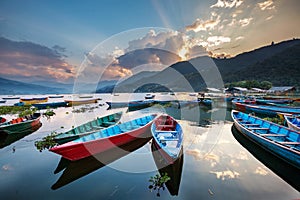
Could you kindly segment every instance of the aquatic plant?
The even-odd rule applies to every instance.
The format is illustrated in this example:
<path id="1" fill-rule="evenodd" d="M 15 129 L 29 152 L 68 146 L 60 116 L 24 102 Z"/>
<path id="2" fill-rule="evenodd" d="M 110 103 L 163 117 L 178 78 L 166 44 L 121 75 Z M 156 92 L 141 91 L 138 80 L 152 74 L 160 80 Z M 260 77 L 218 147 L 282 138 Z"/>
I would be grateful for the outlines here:
<path id="1" fill-rule="evenodd" d="M 0 109 L 0 115 L 11 114 L 18 114 L 20 118 L 21 117 L 22 117 L 26 115 L 33 114 L 38 109 L 34 108 L 33 108 L 29 105 L 25 105 L 23 106 L 1 106 Z"/>
<path id="2" fill-rule="evenodd" d="M 49 107 L 46 111 L 46 112 L 43 113 L 43 115 L 47 117 L 49 120 L 50 117 L 55 115 L 56 114 L 52 109 L 51 111 Z"/>
<path id="3" fill-rule="evenodd" d="M 82 107 L 78 109 L 75 109 L 71 112 L 76 113 L 80 113 L 91 112 L 95 109 L 100 107 L 96 106 L 94 107 Z"/>
<path id="4" fill-rule="evenodd" d="M 152 193 L 153 190 L 157 190 L 156 196 L 157 195 L 159 198 L 160 194 L 160 189 L 166 190 L 165 189 L 165 188 L 164 184 L 171 179 L 168 175 L 167 173 L 162 173 L 162 175 L 158 174 L 154 175 L 156 176 L 151 176 L 149 180 L 149 182 L 152 184 L 148 187 Z"/>
<path id="5" fill-rule="evenodd" d="M 41 152 L 46 149 L 49 149 L 59 144 L 56 141 L 55 143 L 54 137 L 58 134 L 55 132 L 51 132 L 51 134 L 42 138 L 42 140 L 37 141 L 36 140 L 34 144 L 38 151 L 39 150 Z"/>
<path id="6" fill-rule="evenodd" d="M 284 125 L 285 124 L 285 120 L 283 119 L 278 118 L 280 117 L 272 117 L 274 118 L 270 117 L 267 117 L 263 119 L 266 120 L 280 125 Z"/>

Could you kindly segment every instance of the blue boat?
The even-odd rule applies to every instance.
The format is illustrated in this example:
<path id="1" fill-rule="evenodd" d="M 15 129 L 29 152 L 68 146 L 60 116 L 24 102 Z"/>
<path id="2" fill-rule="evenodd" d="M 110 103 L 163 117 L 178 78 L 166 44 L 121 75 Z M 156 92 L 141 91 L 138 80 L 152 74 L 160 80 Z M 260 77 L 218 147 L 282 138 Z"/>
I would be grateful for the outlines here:
<path id="1" fill-rule="evenodd" d="M 234 126 L 244 135 L 251 140 L 256 143 L 260 146 L 283 160 L 296 167 L 300 170 L 300 134 L 298 131 L 292 130 L 286 127 L 279 125 L 245 113 L 234 110 L 232 110 L 231 115 L 234 122 Z"/>
<path id="2" fill-rule="evenodd" d="M 238 102 L 233 102 L 233 107 L 238 110 L 243 112 L 250 113 L 254 112 L 255 113 L 263 115 L 272 116 L 276 117 L 278 112 L 279 113 L 297 114 L 300 114 L 300 109 L 299 107 L 293 108 L 295 107 L 287 107 L 289 106 L 282 107 L 274 106 L 260 105 L 246 104 Z"/>
<path id="3" fill-rule="evenodd" d="M 67 106 L 67 102 L 48 102 L 44 103 L 39 103 L 33 104 L 31 105 L 39 109 L 55 108 L 60 107 L 65 107 Z"/>
<path id="4" fill-rule="evenodd" d="M 168 115 L 164 114 L 156 118 L 154 122 L 151 126 L 151 132 L 154 139 L 154 141 L 153 139 L 154 144 L 160 153 L 161 155 L 168 164 L 173 164 L 180 156 L 180 152 L 182 152 L 183 144 L 182 146 L 183 140 L 183 133 L 182 128 L 178 122 L 172 117 Z"/>
<path id="5" fill-rule="evenodd" d="M 294 116 L 290 116 L 284 115 L 284 117 L 287 123 L 288 127 L 297 131 L 300 132 L 300 116 L 298 117 Z"/>
<path id="6" fill-rule="evenodd" d="M 267 105 L 271 103 L 274 104 L 286 104 L 293 103 L 293 100 L 287 99 L 257 99 L 259 98 L 255 99 L 255 102 L 258 104 L 262 104 Z"/>

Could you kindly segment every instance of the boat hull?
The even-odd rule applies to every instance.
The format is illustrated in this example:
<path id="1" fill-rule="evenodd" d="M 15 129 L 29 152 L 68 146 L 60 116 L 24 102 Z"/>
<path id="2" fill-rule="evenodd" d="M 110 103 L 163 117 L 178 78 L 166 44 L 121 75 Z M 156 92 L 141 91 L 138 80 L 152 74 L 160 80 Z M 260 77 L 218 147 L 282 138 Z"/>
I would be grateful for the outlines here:
<path id="1" fill-rule="evenodd" d="M 292 121 L 294 118 L 292 117 L 284 116 L 287 123 L 288 127 L 299 132 L 300 132 L 300 119 L 296 119 L 297 123 L 298 122 L 297 124 Z M 298 124 L 299 122 L 299 126 Z"/>
<path id="2" fill-rule="evenodd" d="M 54 102 L 50 103 L 51 102 L 47 103 L 43 103 L 33 104 L 31 105 L 39 109 L 55 108 L 59 107 L 63 107 L 67 106 L 67 103 L 65 102 Z"/>
<path id="3" fill-rule="evenodd" d="M 65 100 L 65 102 L 66 102 L 68 106 L 75 106 L 79 105 L 88 104 L 97 103 L 98 101 L 98 99 L 90 99 L 88 100 Z"/>
<path id="4" fill-rule="evenodd" d="M 48 101 L 48 97 L 40 97 L 42 98 L 38 98 L 22 99 L 21 97 L 20 102 L 20 103 L 24 103 L 24 105 L 30 105 L 39 103 L 43 103 Z"/>
<path id="5" fill-rule="evenodd" d="M 0 132 L 3 132 L 9 134 L 14 134 L 18 133 L 23 132 L 36 126 L 40 123 L 40 117 L 41 117 L 39 113 L 35 113 L 34 118 L 35 119 L 25 121 L 23 122 L 13 124 L 9 124 L 0 126 Z"/>
<path id="6" fill-rule="evenodd" d="M 240 132 L 245 136 L 266 150 L 275 155 L 281 159 L 300 169 L 300 151 L 281 144 L 274 140 L 261 136 L 261 135 L 254 132 L 241 125 L 235 117 L 234 114 L 238 111 L 232 111 L 232 117 L 234 121 L 234 125 L 237 129 Z M 300 142 L 300 137 L 298 132 L 298 136 L 297 141 Z M 276 126 L 277 125 L 270 122 L 267 123 L 269 123 Z M 280 128 L 286 128 L 281 126 L 280 126 Z M 293 131 L 291 130 L 286 130 L 289 131 Z"/>
<path id="7" fill-rule="evenodd" d="M 150 128 L 153 120 L 152 120 L 145 125 L 137 129 L 109 137 L 101 138 L 85 142 L 78 142 L 72 141 L 65 144 L 54 147 L 49 150 L 51 151 L 61 155 L 65 158 L 73 161 L 82 159 L 86 157 L 94 155 L 99 153 L 104 152 L 114 147 L 123 145 L 127 143 L 143 137 L 151 137 L 150 132 Z"/>

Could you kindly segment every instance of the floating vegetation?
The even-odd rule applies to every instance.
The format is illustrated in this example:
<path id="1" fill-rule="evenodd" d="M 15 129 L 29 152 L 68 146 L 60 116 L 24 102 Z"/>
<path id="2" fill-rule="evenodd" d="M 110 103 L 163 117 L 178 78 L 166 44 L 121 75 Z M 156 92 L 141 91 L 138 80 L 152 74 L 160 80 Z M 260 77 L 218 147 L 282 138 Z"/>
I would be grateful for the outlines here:
<path id="1" fill-rule="evenodd" d="M 50 110 L 49 108 L 46 110 L 47 111 L 42 114 L 47 117 L 49 120 L 50 117 L 55 115 L 56 113 L 52 110 Z"/>
<path id="2" fill-rule="evenodd" d="M 26 105 L 22 106 L 1 106 L 0 109 L 0 115 L 11 114 L 18 114 L 20 118 L 21 117 L 35 113 L 37 109 L 33 107 L 32 107 L 30 105 Z"/>
<path id="3" fill-rule="evenodd" d="M 80 113 L 91 112 L 95 109 L 100 108 L 97 106 L 93 107 L 82 107 L 78 109 L 75 109 L 71 112 L 76 113 Z"/>
<path id="4" fill-rule="evenodd" d="M 156 196 L 157 195 L 159 198 L 160 194 L 160 189 L 161 189 L 165 190 L 165 186 L 164 184 L 171 179 L 168 175 L 167 173 L 162 173 L 162 175 L 158 174 L 154 175 L 156 176 L 151 176 L 149 180 L 149 182 L 152 184 L 148 187 L 152 193 L 153 190 L 157 190 Z"/>
<path id="5" fill-rule="evenodd" d="M 270 118 L 272 117 L 267 117 L 262 119 L 275 123 L 280 125 L 284 125 L 285 124 L 285 120 L 283 119 L 278 118 L 280 117 L 276 117 Z"/>
<path id="6" fill-rule="evenodd" d="M 38 141 L 37 140 L 34 144 L 38 151 L 39 150 L 41 152 L 46 149 L 49 149 L 59 144 L 56 142 L 55 142 L 54 138 L 57 134 L 56 132 L 52 132 L 51 134 L 42 138 L 42 140 Z"/>

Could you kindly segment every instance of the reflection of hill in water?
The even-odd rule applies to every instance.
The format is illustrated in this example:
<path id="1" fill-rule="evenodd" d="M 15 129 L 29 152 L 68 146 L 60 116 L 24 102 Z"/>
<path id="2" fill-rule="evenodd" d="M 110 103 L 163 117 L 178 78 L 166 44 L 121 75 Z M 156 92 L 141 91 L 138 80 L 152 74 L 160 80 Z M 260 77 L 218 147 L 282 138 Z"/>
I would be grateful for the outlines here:
<path id="1" fill-rule="evenodd" d="M 161 174 L 167 173 L 170 178 L 170 180 L 165 183 L 166 186 L 169 192 L 172 196 L 177 195 L 178 195 L 182 172 L 183 164 L 183 147 L 181 150 L 180 154 L 181 156 L 172 164 L 170 164 L 166 163 L 165 159 L 162 157 L 160 153 L 156 147 L 152 141 L 152 143 L 151 148 L 153 157 L 158 170 L 161 176 L 163 175 Z"/>
<path id="2" fill-rule="evenodd" d="M 115 161 L 120 158 L 125 156 L 145 145 L 151 138 L 140 138 L 136 140 L 121 146 L 96 155 L 92 156 L 76 161 L 70 161 L 66 159 L 62 158 L 61 159 L 54 173 L 58 173 L 64 169 L 63 173 L 57 181 L 57 182 L 52 185 L 51 189 L 55 190 L 68 184 L 86 175 Z"/>
<path id="3" fill-rule="evenodd" d="M 265 150 L 258 145 L 244 137 L 233 125 L 232 127 L 232 133 L 236 140 L 254 156 L 267 167 L 293 187 L 299 191 L 300 191 L 300 173 L 298 169 L 291 165 L 274 155 Z"/>
<path id="4" fill-rule="evenodd" d="M 40 123 L 30 129 L 27 130 L 19 133 L 9 134 L 0 134 L 0 149 L 5 147 L 17 141 L 34 132 L 38 130 L 42 125 L 42 123 Z"/>

